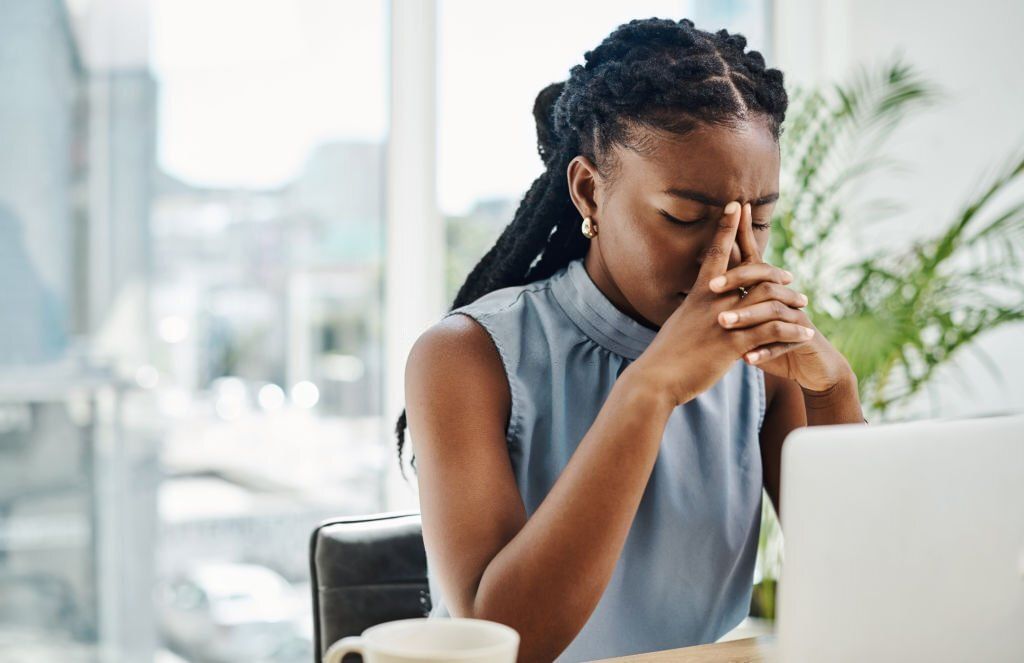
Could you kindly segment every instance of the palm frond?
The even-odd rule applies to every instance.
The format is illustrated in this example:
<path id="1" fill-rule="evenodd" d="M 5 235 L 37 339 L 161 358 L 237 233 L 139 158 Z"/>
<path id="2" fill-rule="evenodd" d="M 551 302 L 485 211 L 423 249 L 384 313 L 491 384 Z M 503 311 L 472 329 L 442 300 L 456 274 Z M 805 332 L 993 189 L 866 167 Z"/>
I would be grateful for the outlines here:
<path id="1" fill-rule="evenodd" d="M 930 385 L 942 368 L 963 372 L 957 361 L 966 350 L 975 354 L 991 374 L 1001 379 L 999 365 L 978 348 L 977 337 L 1002 325 L 1024 321 L 1024 200 L 999 201 L 1024 180 L 1024 148 L 1009 157 L 941 228 L 938 234 L 900 246 L 873 242 L 852 251 L 847 244 L 868 223 L 877 234 L 880 220 L 900 209 L 900 201 L 853 195 L 866 174 L 896 173 L 906 165 L 881 153 L 888 138 L 908 117 L 945 96 L 900 57 L 878 68 L 860 67 L 846 82 L 818 89 L 797 89 L 792 96 L 786 131 L 782 134 L 782 190 L 786 193 L 775 208 L 772 237 L 765 258 L 792 271 L 809 300 L 808 315 L 849 362 L 857 376 L 861 402 L 872 421 L 886 421 Z M 764 557 L 779 532 L 765 530 L 758 550 Z M 968 392 L 973 386 L 964 375 L 958 382 Z"/>
<path id="2" fill-rule="evenodd" d="M 868 400 L 883 409 L 918 392 L 940 365 L 953 360 L 954 354 L 990 326 L 1020 318 L 1024 289 L 1013 268 L 1024 263 L 1024 201 L 1013 202 L 994 214 L 991 209 L 999 194 L 1024 177 L 1024 151 L 1008 160 L 934 237 L 916 240 L 905 246 L 860 247 L 857 252 L 843 251 L 838 243 L 856 235 L 850 221 L 851 191 L 867 175 L 900 170 L 903 163 L 880 152 L 888 138 L 907 118 L 946 96 L 899 56 L 879 67 L 860 66 L 846 81 L 820 89 L 797 89 L 783 145 L 785 190 L 790 192 L 777 206 L 768 258 L 793 270 L 812 303 L 808 312 L 854 367 L 862 387 L 868 384 Z M 882 199 L 857 211 L 869 218 L 857 224 L 871 223 L 900 209 L 898 201 Z M 835 261 L 839 255 L 847 257 L 846 265 Z"/>

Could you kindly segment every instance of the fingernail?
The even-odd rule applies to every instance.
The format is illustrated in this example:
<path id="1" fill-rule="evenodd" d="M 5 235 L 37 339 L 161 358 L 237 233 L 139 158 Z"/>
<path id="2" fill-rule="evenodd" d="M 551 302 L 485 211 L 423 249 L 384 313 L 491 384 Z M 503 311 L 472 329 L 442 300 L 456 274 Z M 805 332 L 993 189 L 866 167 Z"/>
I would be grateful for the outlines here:
<path id="1" fill-rule="evenodd" d="M 724 276 L 719 276 L 712 279 L 708 284 L 713 288 L 718 288 L 724 286 L 726 279 Z"/>
<path id="2" fill-rule="evenodd" d="M 737 201 L 733 201 L 728 203 L 724 209 L 724 213 L 728 215 L 728 214 L 732 214 L 736 212 L 740 207 L 739 203 Z"/>
<path id="3" fill-rule="evenodd" d="M 752 351 L 746 354 L 746 358 L 747 356 L 748 361 L 753 362 L 758 359 L 760 355 L 760 351 Z"/>
<path id="4" fill-rule="evenodd" d="M 801 305 L 805 306 L 807 305 L 809 301 L 807 297 L 807 296 L 802 293 L 800 293 L 799 298 Z"/>
<path id="5" fill-rule="evenodd" d="M 813 329 L 804 327 L 802 332 L 804 336 L 809 338 L 813 336 L 814 335 L 814 331 Z"/>
<path id="6" fill-rule="evenodd" d="M 723 321 L 727 324 L 731 324 L 735 323 L 738 319 L 738 315 L 734 312 L 726 312 L 722 314 Z"/>
<path id="7" fill-rule="evenodd" d="M 793 274 L 787 270 L 783 270 L 784 275 L 791 280 L 795 277 Z"/>

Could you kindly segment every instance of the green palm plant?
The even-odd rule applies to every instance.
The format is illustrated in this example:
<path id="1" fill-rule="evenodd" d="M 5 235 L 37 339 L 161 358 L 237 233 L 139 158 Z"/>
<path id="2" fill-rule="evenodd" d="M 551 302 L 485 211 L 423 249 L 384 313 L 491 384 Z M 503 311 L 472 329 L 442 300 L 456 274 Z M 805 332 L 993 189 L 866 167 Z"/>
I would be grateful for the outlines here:
<path id="1" fill-rule="evenodd" d="M 782 138 L 784 196 L 776 208 L 767 260 L 791 270 L 809 299 L 808 314 L 826 337 L 846 356 L 855 371 L 869 419 L 884 419 L 889 410 L 917 393 L 944 363 L 953 361 L 958 350 L 969 347 L 979 334 L 1003 324 L 1024 319 L 1024 280 L 1020 269 L 1024 236 L 1024 200 L 996 206 L 1001 194 L 1024 178 L 1024 149 L 1013 155 L 936 235 L 897 246 L 876 245 L 865 255 L 855 248 L 869 244 L 860 239 L 870 226 L 902 209 L 894 201 L 878 200 L 858 205 L 853 194 L 861 176 L 885 167 L 899 168 L 903 165 L 878 154 L 889 134 L 917 109 L 933 104 L 942 95 L 899 58 L 875 71 L 860 67 L 849 83 L 833 85 L 830 90 L 795 90 L 791 120 Z"/>
<path id="2" fill-rule="evenodd" d="M 920 391 L 943 364 L 953 365 L 960 350 L 973 350 L 996 375 L 996 364 L 971 344 L 981 333 L 1024 318 L 1024 271 L 1020 263 L 1024 249 L 1024 199 L 1000 203 L 1024 177 L 1024 150 L 1019 150 L 1002 164 L 934 236 L 897 243 L 868 242 L 861 238 L 875 223 L 905 209 L 896 200 L 876 199 L 861 203 L 857 190 L 861 176 L 884 169 L 902 170 L 906 166 L 881 154 L 887 136 L 916 111 L 932 105 L 945 96 L 898 57 L 876 69 L 860 67 L 847 82 L 818 89 L 795 89 L 781 143 L 783 197 L 774 211 L 772 238 L 764 259 L 793 271 L 800 290 L 809 296 L 808 316 L 849 361 L 858 378 L 861 402 L 870 421 L 885 420 L 895 408 Z M 759 548 L 762 582 L 755 586 L 755 614 L 773 619 L 775 583 L 781 554 L 780 529 L 775 515 L 765 499 Z"/>

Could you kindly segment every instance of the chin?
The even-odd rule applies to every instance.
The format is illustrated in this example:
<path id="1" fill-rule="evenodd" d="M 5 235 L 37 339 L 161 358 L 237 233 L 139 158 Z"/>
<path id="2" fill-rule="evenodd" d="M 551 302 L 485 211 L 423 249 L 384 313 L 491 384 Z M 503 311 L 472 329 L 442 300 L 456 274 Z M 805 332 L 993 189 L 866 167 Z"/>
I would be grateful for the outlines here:
<path id="1" fill-rule="evenodd" d="M 652 324 L 649 326 L 659 331 L 660 329 L 678 309 L 684 299 L 683 297 L 676 296 L 673 302 L 666 307 L 660 315 L 651 319 Z"/>

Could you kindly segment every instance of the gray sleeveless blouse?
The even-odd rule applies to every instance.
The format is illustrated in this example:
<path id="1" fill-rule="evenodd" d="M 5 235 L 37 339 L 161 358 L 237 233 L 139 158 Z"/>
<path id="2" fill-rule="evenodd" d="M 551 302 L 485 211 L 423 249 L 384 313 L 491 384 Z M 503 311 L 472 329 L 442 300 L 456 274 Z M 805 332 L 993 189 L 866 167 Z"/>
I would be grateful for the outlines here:
<path id="1" fill-rule="evenodd" d="M 556 661 L 573 662 L 714 642 L 748 615 L 760 524 L 762 489 L 762 470 L 758 436 L 766 406 L 763 371 L 740 360 L 710 389 L 672 411 L 666 425 L 658 456 L 614 573 L 588 622 Z M 515 477 L 528 517 L 539 507 L 596 417 L 617 377 L 650 343 L 657 334 L 620 311 L 591 280 L 580 257 L 547 279 L 495 291 L 444 315 L 465 314 L 479 322 L 491 336 L 500 355 L 510 385 L 511 411 L 506 440 Z M 428 557 L 428 578 L 433 606 L 430 617 L 450 617 Z"/>

